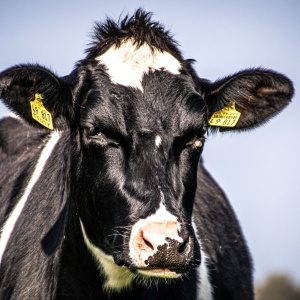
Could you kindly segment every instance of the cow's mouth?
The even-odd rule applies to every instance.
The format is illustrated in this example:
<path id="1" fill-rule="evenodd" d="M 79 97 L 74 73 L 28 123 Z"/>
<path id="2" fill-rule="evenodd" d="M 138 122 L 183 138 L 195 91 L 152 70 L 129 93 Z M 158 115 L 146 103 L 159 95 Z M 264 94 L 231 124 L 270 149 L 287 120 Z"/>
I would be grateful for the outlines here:
<path id="1" fill-rule="evenodd" d="M 181 272 L 177 272 L 166 268 L 162 269 L 156 268 L 158 269 L 137 269 L 138 273 L 146 277 L 154 277 L 168 279 L 173 279 L 181 277 Z"/>

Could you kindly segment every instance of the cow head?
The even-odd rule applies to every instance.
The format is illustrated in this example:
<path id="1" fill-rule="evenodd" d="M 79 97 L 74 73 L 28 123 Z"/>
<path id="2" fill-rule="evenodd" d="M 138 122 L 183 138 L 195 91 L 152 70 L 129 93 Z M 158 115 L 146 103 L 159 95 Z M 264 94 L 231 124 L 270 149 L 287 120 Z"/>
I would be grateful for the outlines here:
<path id="1" fill-rule="evenodd" d="M 0 94 L 6 104 L 19 115 L 35 126 L 42 126 L 33 119 L 30 104 L 37 95 L 41 95 L 43 107 L 48 111 L 52 118 L 54 130 L 70 133 L 72 149 L 71 192 L 72 200 L 75 204 L 83 238 L 88 248 L 107 277 L 107 288 L 120 289 L 130 284 L 136 274 L 145 277 L 177 278 L 201 263 L 199 238 L 193 225 L 193 208 L 197 179 L 197 164 L 205 142 L 205 132 L 214 125 L 220 125 L 220 119 L 209 120 L 216 112 L 233 107 L 241 113 L 235 125 L 223 129 L 237 131 L 255 127 L 265 122 L 286 106 L 293 93 L 291 82 L 284 76 L 269 70 L 257 69 L 246 70 L 213 83 L 198 77 L 192 67 L 190 60 L 184 60 L 174 41 L 161 25 L 150 20 L 151 15 L 138 10 L 132 18 L 127 17 L 118 25 L 111 20 L 96 26 L 95 43 L 88 51 L 87 57 L 78 63 L 71 75 L 60 78 L 45 68 L 35 65 L 15 66 L 0 74 Z"/>

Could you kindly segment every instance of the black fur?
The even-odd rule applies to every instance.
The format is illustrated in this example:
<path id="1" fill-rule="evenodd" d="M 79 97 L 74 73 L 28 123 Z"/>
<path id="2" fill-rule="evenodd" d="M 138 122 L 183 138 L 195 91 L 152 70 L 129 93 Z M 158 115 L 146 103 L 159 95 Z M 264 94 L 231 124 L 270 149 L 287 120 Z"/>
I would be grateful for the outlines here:
<path id="1" fill-rule="evenodd" d="M 253 299 L 251 259 L 238 222 L 224 194 L 199 161 L 203 147 L 195 146 L 205 142 L 205 134 L 210 128 L 208 121 L 212 114 L 233 102 L 242 115 L 236 126 L 230 130 L 246 130 L 263 124 L 287 105 L 293 94 L 293 86 L 288 78 L 271 70 L 253 69 L 242 71 L 213 83 L 198 77 L 189 60 L 184 60 L 175 41 L 164 27 L 151 19 L 151 14 L 138 10 L 132 17 L 128 16 L 118 23 L 109 19 L 103 24 L 96 24 L 94 42 L 87 52 L 87 57 L 77 63 L 71 74 L 60 78 L 49 70 L 37 65 L 16 66 L 0 73 L 0 96 L 6 105 L 23 119 L 7 118 L 0 122 L 0 221 L 3 226 L 26 188 L 50 132 L 31 118 L 30 104 L 36 92 L 42 94 L 45 106 L 52 116 L 55 128 L 61 135 L 14 228 L 0 266 L 0 299 L 199 299 L 198 283 L 202 280 L 195 269 L 205 260 L 199 252 L 206 253 L 213 299 Z M 183 274 L 183 278 L 171 282 L 162 280 L 152 285 L 146 279 L 146 285 L 141 284 L 143 277 L 137 277 L 128 289 L 117 292 L 104 290 L 106 278 L 103 271 L 99 270 L 84 241 L 80 223 L 80 219 L 91 242 L 103 252 L 112 256 L 116 265 L 125 267 L 136 275 L 138 267 L 131 260 L 129 254 L 130 231 L 135 222 L 152 214 L 157 210 L 161 197 L 160 191 L 164 194 L 167 209 L 180 221 L 183 232 L 191 238 L 194 251 L 184 265 L 177 266 Z M 147 43 L 153 51 L 170 52 L 181 64 L 180 74 L 172 74 L 164 70 L 157 70 L 144 75 L 142 82 L 143 91 L 111 82 L 106 66 L 99 64 L 96 58 L 114 45 L 119 48 L 125 40 L 133 40 L 137 48 Z M 176 268 L 162 260 L 151 265 L 156 268 Z M 154 139 L 158 134 L 162 139 L 161 145 L 155 149 Z M 192 216 L 196 226 L 192 227 Z"/>
<path id="2" fill-rule="evenodd" d="M 125 16 L 124 19 L 117 23 L 112 19 L 108 18 L 105 23 L 96 23 L 95 26 L 93 38 L 94 40 L 91 44 L 90 48 L 86 50 L 87 54 L 87 59 L 92 59 L 104 53 L 113 45 L 119 47 L 122 41 L 126 40 L 133 39 L 138 47 L 145 43 L 153 49 L 158 49 L 161 51 L 166 51 L 171 53 L 175 57 L 181 61 L 183 60 L 182 56 L 177 47 L 177 43 L 172 37 L 169 31 L 165 30 L 164 26 L 160 23 L 152 20 L 152 13 L 146 12 L 141 9 L 138 9 L 133 16 Z"/>

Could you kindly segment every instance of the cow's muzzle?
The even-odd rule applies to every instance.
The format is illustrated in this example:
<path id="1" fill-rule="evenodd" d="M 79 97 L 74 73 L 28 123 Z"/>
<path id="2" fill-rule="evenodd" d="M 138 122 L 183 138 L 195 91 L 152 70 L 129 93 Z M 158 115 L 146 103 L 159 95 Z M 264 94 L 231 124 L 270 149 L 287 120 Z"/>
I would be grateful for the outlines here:
<path id="1" fill-rule="evenodd" d="M 146 221 L 139 224 L 135 224 L 132 232 L 132 236 L 130 240 L 130 256 L 139 273 L 148 276 L 154 277 L 173 278 L 179 277 L 189 268 L 194 255 L 194 241 L 188 231 L 181 228 L 181 227 L 175 219 L 147 222 L 147 218 Z"/>

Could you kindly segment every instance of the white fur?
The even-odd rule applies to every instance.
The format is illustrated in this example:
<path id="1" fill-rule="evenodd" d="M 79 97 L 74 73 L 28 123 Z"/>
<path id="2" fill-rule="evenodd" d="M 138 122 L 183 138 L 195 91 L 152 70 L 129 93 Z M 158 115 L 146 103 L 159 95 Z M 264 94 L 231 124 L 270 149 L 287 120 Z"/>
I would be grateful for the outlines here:
<path id="1" fill-rule="evenodd" d="M 199 300 L 211 300 L 213 299 L 212 295 L 213 295 L 212 291 L 212 287 L 210 282 L 209 279 L 209 271 L 206 264 L 207 264 L 208 258 L 206 254 L 201 249 L 201 264 L 199 268 L 198 269 L 199 281 L 198 285 L 199 295 Z"/>
<path id="2" fill-rule="evenodd" d="M 17 114 L 13 112 L 9 112 L 8 114 L 9 115 L 7 116 L 12 118 L 21 120 L 21 119 Z"/>
<path id="3" fill-rule="evenodd" d="M 85 244 L 90 252 L 93 256 L 98 266 L 98 269 L 103 271 L 106 277 L 106 281 L 103 288 L 109 292 L 110 290 L 119 291 L 130 286 L 135 275 L 130 272 L 126 267 L 119 266 L 115 264 L 112 256 L 106 254 L 100 249 L 93 244 L 91 242 L 87 236 L 83 225 L 81 221 L 80 222 Z"/>
<path id="4" fill-rule="evenodd" d="M 22 211 L 34 186 L 40 177 L 43 171 L 47 161 L 48 160 L 60 137 L 60 132 L 54 131 L 51 135 L 40 155 L 40 156 L 36 165 L 34 171 L 24 192 L 20 199 L 16 205 L 8 218 L 4 224 L 1 231 L 0 246 L 0 264 L 7 245 L 16 223 L 21 214 Z"/>
<path id="5" fill-rule="evenodd" d="M 155 144 L 157 148 L 161 145 L 162 141 L 162 139 L 158 134 L 155 138 Z"/>
<path id="6" fill-rule="evenodd" d="M 196 225 L 195 225 L 194 221 L 192 221 L 192 225 L 194 229 L 197 238 L 200 245 L 201 253 L 201 263 L 197 270 L 198 274 L 199 281 L 198 282 L 198 292 L 199 300 L 212 300 L 213 298 L 213 289 L 211 284 L 210 281 L 209 271 L 207 265 L 209 258 L 203 250 L 203 248 L 201 244 L 201 240 L 197 231 Z"/>
<path id="7" fill-rule="evenodd" d="M 179 61 L 169 53 L 165 51 L 160 51 L 156 49 L 151 49 L 146 43 L 138 47 L 134 44 L 133 40 L 127 40 L 120 45 L 120 47 L 113 46 L 103 54 L 97 58 L 100 63 L 105 65 L 112 82 L 114 83 L 137 88 L 143 91 L 142 82 L 143 75 L 154 70 L 164 70 L 174 74 L 180 74 L 181 65 Z"/>

